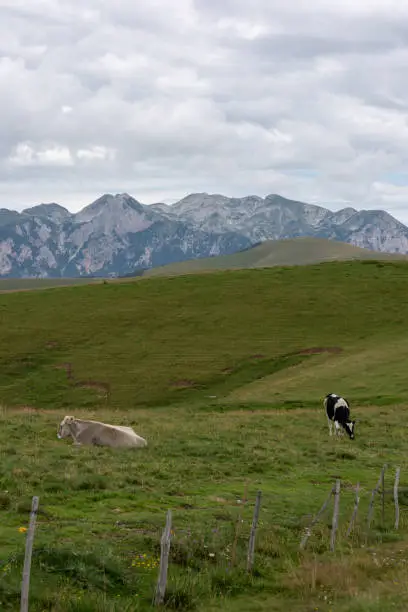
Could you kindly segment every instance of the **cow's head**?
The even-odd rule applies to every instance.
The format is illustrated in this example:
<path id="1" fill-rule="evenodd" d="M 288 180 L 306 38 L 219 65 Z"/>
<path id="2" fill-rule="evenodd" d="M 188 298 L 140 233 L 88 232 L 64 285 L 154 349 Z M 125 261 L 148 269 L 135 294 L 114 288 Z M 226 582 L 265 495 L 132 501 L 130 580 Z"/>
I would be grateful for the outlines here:
<path id="1" fill-rule="evenodd" d="M 354 434 L 355 429 L 355 425 L 356 421 L 347 421 L 344 425 L 344 427 L 350 438 L 350 439 L 354 439 L 355 437 L 355 432 Z"/>
<path id="2" fill-rule="evenodd" d="M 58 429 L 57 436 L 60 439 L 66 438 L 70 436 L 71 434 L 71 427 L 75 420 L 75 417 L 71 416 L 65 416 L 63 420 L 61 422 Z"/>

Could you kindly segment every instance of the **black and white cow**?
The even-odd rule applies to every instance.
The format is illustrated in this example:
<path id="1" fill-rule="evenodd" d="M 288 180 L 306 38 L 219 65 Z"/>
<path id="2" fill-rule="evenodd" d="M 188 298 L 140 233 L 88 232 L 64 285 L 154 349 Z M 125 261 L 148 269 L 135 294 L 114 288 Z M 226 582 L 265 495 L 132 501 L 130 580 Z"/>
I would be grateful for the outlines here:
<path id="1" fill-rule="evenodd" d="M 356 421 L 350 421 L 350 409 L 348 401 L 342 397 L 332 393 L 327 395 L 324 399 L 324 405 L 328 421 L 329 429 L 329 434 L 332 435 L 332 422 L 334 422 L 335 428 L 335 434 L 342 434 L 341 428 L 343 428 L 352 440 L 355 436 L 354 431 Z"/>

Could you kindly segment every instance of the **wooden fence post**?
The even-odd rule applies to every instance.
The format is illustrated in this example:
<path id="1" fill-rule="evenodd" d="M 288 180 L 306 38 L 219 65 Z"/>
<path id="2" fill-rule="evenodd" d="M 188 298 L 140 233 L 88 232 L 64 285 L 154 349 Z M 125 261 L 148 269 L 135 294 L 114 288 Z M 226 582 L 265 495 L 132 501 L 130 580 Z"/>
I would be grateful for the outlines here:
<path id="1" fill-rule="evenodd" d="M 240 530 L 242 525 L 242 507 L 245 507 L 247 500 L 248 480 L 245 484 L 244 494 L 236 523 L 235 534 L 233 543 L 232 547 L 231 558 L 231 567 L 235 566 L 236 558 L 236 552 L 239 535 Z"/>
<path id="2" fill-rule="evenodd" d="M 384 527 L 385 519 L 385 466 L 384 466 L 381 472 L 381 481 L 382 509 L 381 523 L 382 527 Z"/>
<path id="3" fill-rule="evenodd" d="M 330 550 L 333 552 L 335 549 L 335 545 L 336 535 L 338 524 L 339 509 L 340 497 L 340 479 L 337 478 L 335 488 L 334 508 L 333 513 L 332 526 L 330 546 Z"/>
<path id="4" fill-rule="evenodd" d="M 345 537 L 349 537 L 354 526 L 354 523 L 357 515 L 360 498 L 359 495 L 359 491 L 360 483 L 358 482 L 356 486 L 355 497 L 355 503 L 352 515 L 348 529 Z"/>
<path id="5" fill-rule="evenodd" d="M 306 532 L 300 543 L 300 549 L 304 549 L 306 545 L 307 541 L 311 534 L 311 530 L 313 526 L 317 523 L 321 515 L 322 515 L 330 501 L 334 491 L 334 490 L 333 486 L 328 496 L 320 509 L 313 519 L 309 526 L 306 530 Z"/>
<path id="6" fill-rule="evenodd" d="M 254 561 L 255 539 L 256 535 L 256 531 L 258 523 L 260 509 L 262 492 L 258 490 L 257 494 L 252 523 L 249 541 L 247 557 L 247 570 L 248 572 L 252 571 Z"/>
<path id="7" fill-rule="evenodd" d="M 394 492 L 395 514 L 395 529 L 398 530 L 399 522 L 399 507 L 398 490 L 400 475 L 400 467 L 398 467 L 396 471 L 395 481 L 394 486 Z"/>
<path id="8" fill-rule="evenodd" d="M 384 473 L 387 466 L 386 464 L 385 464 L 382 469 L 379 479 L 376 486 L 372 491 L 372 494 L 369 506 L 368 514 L 367 519 L 367 535 L 368 537 L 368 530 L 370 529 L 372 516 L 373 512 L 373 508 L 375 496 L 378 492 L 381 486 L 381 485 L 384 481 Z"/>
<path id="9" fill-rule="evenodd" d="M 166 520 L 166 525 L 163 531 L 161 541 L 161 550 L 159 574 L 154 601 L 154 605 L 158 606 L 163 604 L 164 600 L 167 582 L 167 578 L 169 555 L 170 547 L 171 531 L 172 517 L 171 510 L 168 510 Z"/>
<path id="10" fill-rule="evenodd" d="M 35 496 L 32 499 L 32 504 L 28 531 L 26 539 L 25 553 L 21 591 L 21 599 L 20 612 L 28 612 L 30 575 L 33 544 L 35 531 L 36 521 L 39 503 L 39 497 Z"/>

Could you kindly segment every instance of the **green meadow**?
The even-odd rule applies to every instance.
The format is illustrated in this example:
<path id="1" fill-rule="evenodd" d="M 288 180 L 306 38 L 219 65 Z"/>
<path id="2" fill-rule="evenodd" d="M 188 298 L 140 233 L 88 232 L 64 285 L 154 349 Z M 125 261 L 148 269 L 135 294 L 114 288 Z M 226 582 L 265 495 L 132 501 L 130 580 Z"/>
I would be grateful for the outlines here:
<path id="1" fill-rule="evenodd" d="M 41 498 L 32 561 L 30 612 L 150 611 L 157 577 L 161 535 L 168 509 L 172 509 L 173 527 L 165 608 L 170 610 L 374 612 L 406 609 L 408 604 L 408 470 L 407 370 L 408 354 L 408 263 L 372 260 L 234 271 L 46 289 L 0 294 L 0 610 L 18 611 L 25 540 L 33 494 Z M 66 414 L 131 426 L 148 441 L 148 448 L 131 451 L 96 447 L 77 447 L 56 437 L 59 422 Z M 355 440 L 330 438 L 321 400 L 329 391 L 341 394 L 350 400 L 352 417 L 358 420 Z M 386 496 L 384 525 L 377 500 L 370 532 L 366 527 L 369 500 L 383 464 L 387 463 L 386 489 L 392 489 L 396 466 L 401 468 L 400 527 L 395 531 L 392 494 Z M 332 506 L 315 527 L 304 552 L 298 546 L 307 526 L 327 496 L 336 478 L 341 478 L 340 515 L 335 553 L 329 551 Z M 253 573 L 246 573 L 246 552 L 257 490 L 263 491 Z M 354 532 L 346 538 L 357 481 L 360 485 L 360 507 Z"/>
<path id="2" fill-rule="evenodd" d="M 145 271 L 142 276 L 164 276 L 184 274 L 205 273 L 221 270 L 226 270 L 280 266 L 308 265 L 331 261 L 363 260 L 400 261 L 408 261 L 407 255 L 392 253 L 381 253 L 339 241 L 320 238 L 300 237 L 294 239 L 268 240 L 253 247 L 233 254 L 193 259 L 155 267 Z"/>
<path id="3" fill-rule="evenodd" d="M 40 278 L 42 279 L 34 278 L 8 278 L 0 280 L 0 293 L 15 291 L 35 290 L 56 287 L 70 286 L 96 283 L 101 281 L 101 279 L 83 278 Z"/>

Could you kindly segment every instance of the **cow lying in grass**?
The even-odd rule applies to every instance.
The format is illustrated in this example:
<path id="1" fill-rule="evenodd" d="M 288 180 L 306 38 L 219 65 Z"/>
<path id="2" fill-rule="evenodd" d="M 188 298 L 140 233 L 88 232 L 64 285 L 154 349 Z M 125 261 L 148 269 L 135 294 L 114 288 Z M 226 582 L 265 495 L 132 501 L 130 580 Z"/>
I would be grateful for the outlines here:
<path id="1" fill-rule="evenodd" d="M 88 444 L 86 445 L 108 446 L 116 448 L 123 447 L 128 448 L 143 447 L 147 446 L 147 441 L 141 437 L 137 435 L 131 427 L 111 425 L 91 420 L 86 420 L 78 419 L 72 416 L 65 416 L 59 426 L 57 437 L 60 439 L 72 437 L 75 445 Z"/>
<path id="2" fill-rule="evenodd" d="M 327 395 L 324 399 L 324 405 L 328 421 L 329 429 L 329 435 L 332 436 L 332 422 L 334 422 L 335 428 L 335 435 L 343 435 L 343 428 L 352 440 L 355 436 L 354 431 L 356 421 L 350 421 L 350 409 L 348 401 L 344 398 L 332 393 Z"/>

